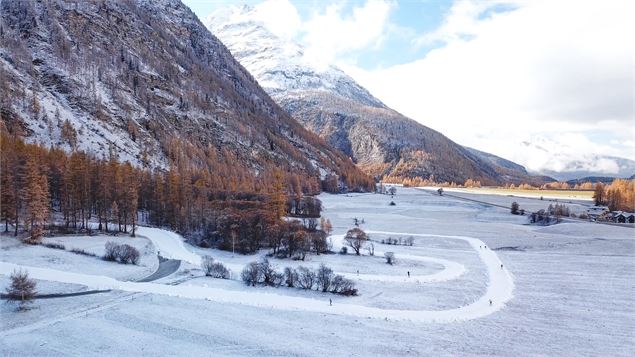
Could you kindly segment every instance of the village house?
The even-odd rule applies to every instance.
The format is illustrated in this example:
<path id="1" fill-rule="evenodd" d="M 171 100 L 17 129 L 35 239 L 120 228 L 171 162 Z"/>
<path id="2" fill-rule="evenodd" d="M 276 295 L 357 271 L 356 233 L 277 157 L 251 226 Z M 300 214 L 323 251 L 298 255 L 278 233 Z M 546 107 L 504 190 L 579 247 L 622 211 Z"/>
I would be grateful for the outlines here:
<path id="1" fill-rule="evenodd" d="M 600 216 L 604 216 L 610 212 L 609 208 L 605 206 L 594 206 L 587 209 L 587 215 L 589 219 L 594 221 L 598 219 Z"/>
<path id="2" fill-rule="evenodd" d="M 612 212 L 612 217 L 614 222 L 619 223 L 635 223 L 635 214 L 633 213 L 626 212 L 620 211 L 615 211 L 617 212 Z"/>

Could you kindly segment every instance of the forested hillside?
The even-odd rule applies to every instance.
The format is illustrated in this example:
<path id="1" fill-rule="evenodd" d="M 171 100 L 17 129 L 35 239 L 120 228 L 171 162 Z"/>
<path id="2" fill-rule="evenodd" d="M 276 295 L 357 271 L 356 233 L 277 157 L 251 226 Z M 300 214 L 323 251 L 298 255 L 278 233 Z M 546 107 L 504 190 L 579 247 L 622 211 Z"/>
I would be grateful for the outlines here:
<path id="1" fill-rule="evenodd" d="M 0 1 L 0 114 L 2 122 L 10 133 L 25 137 L 27 141 L 56 146 L 68 152 L 84 151 L 104 160 L 116 154 L 120 161 L 128 161 L 135 167 L 167 169 L 173 167 L 189 170 L 203 169 L 220 174 L 237 190 L 247 182 L 265 181 L 275 168 L 280 168 L 286 176 L 298 175 L 305 192 L 316 192 L 322 180 L 329 189 L 373 190 L 373 183 L 346 156 L 328 146 L 323 140 L 306 130 L 270 99 L 254 79 L 231 55 L 224 45 L 207 30 L 193 13 L 178 0 L 138 1 L 78 1 L 49 0 L 43 1 Z"/>

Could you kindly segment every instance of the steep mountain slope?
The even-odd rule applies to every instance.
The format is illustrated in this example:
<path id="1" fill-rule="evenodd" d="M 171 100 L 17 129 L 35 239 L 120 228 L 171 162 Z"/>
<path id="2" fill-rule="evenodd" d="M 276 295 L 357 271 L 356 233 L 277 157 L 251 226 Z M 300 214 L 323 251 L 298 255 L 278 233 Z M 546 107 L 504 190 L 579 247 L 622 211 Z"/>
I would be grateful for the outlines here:
<path id="1" fill-rule="evenodd" d="M 268 168 L 279 167 L 310 177 L 323 177 L 329 173 L 338 173 L 351 185 L 364 181 L 365 177 L 346 156 L 330 147 L 320 138 L 305 129 L 276 104 L 217 38 L 212 35 L 191 11 L 178 0 L 102 1 L 14 1 L 0 0 L 0 113 L 4 124 L 9 130 L 26 136 L 29 141 L 60 145 L 70 150 L 77 148 L 105 156 L 112 152 L 124 160 L 148 167 L 163 167 L 182 162 L 216 169 L 218 160 L 253 174 L 263 173 Z"/>
<path id="2" fill-rule="evenodd" d="M 359 166 L 376 177 L 389 176 L 409 177 L 418 176 L 425 178 L 432 176 L 437 180 L 462 182 L 469 178 L 478 179 L 488 183 L 514 182 L 531 180 L 523 167 L 517 166 L 501 166 L 499 162 L 484 157 L 453 142 L 441 134 L 399 114 L 386 106 L 335 66 L 324 68 L 316 65 L 304 56 L 303 49 L 298 45 L 275 36 L 258 19 L 257 9 L 246 6 L 231 6 L 217 11 L 206 19 L 206 24 L 211 31 L 222 40 L 236 58 L 250 71 L 273 98 L 307 128 L 317 133 L 329 143 L 352 157 Z"/>

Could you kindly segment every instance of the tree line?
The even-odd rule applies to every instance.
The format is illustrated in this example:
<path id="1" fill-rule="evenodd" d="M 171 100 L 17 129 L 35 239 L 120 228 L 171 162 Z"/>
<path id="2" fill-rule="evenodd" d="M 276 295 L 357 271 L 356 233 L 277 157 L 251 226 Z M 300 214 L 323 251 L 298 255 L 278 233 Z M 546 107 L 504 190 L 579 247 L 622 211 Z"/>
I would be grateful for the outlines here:
<path id="1" fill-rule="evenodd" d="M 283 251 L 288 257 L 311 250 L 324 253 L 326 234 L 317 228 L 316 218 L 320 217 L 321 203 L 315 197 L 306 197 L 320 192 L 320 182 L 314 178 L 306 179 L 298 174 L 271 169 L 259 175 L 250 174 L 237 165 L 216 161 L 212 170 L 187 164 L 187 160 L 177 160 L 166 170 L 151 170 L 134 166 L 128 162 L 119 162 L 114 152 L 106 159 L 78 151 L 68 153 L 56 147 L 47 148 L 26 143 L 20 138 L 2 131 L 0 138 L 0 216 L 6 233 L 10 231 L 15 235 L 25 231 L 25 240 L 37 244 L 46 229 L 65 231 L 95 229 L 106 232 L 127 232 L 134 236 L 138 221 L 169 228 L 195 240 L 198 244 L 236 250 L 245 253 L 252 252 L 262 247 L 272 247 L 276 253 Z M 303 219 L 305 224 L 285 221 L 282 217 L 290 214 Z"/>
<path id="2" fill-rule="evenodd" d="M 596 183 L 595 186 L 593 198 L 596 206 L 605 205 L 612 211 L 618 211 L 618 210 L 631 212 L 635 212 L 635 180 L 617 179 L 610 184 L 606 185 L 600 182 Z"/>

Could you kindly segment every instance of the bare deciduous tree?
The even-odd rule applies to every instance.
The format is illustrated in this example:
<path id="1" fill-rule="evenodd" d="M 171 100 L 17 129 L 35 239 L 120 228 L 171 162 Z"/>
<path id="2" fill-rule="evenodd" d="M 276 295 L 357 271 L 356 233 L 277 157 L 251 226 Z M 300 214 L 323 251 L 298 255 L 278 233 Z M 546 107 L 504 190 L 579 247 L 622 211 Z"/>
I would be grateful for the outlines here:
<path id="1" fill-rule="evenodd" d="M 316 277 L 315 272 L 305 267 L 302 266 L 297 269 L 298 277 L 298 286 L 302 288 L 303 289 L 312 289 L 315 284 Z"/>
<path id="2" fill-rule="evenodd" d="M 317 289 L 325 292 L 329 291 L 334 275 L 333 271 L 329 268 L 323 264 L 321 264 L 317 271 L 316 278 L 317 285 Z"/>
<path id="3" fill-rule="evenodd" d="M 349 230 L 346 235 L 344 239 L 347 245 L 351 247 L 355 251 L 356 255 L 360 255 L 360 250 L 364 247 L 366 243 L 369 239 L 366 233 L 362 230 L 358 228 L 354 228 Z"/>

